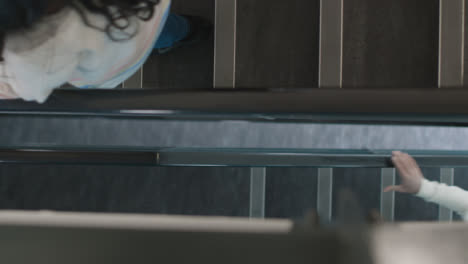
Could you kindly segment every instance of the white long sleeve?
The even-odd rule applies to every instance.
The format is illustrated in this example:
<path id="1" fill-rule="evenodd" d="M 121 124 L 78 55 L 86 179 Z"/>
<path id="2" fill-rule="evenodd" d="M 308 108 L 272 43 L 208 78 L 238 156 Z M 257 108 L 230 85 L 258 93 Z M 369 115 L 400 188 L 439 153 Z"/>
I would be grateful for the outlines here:
<path id="1" fill-rule="evenodd" d="M 432 182 L 424 179 L 422 183 L 420 191 L 415 195 L 429 202 L 433 202 L 450 209 L 456 212 L 461 215 L 464 221 L 468 221 L 468 192 L 458 187 L 452 186 L 448 186 L 444 184 L 437 182 Z"/>

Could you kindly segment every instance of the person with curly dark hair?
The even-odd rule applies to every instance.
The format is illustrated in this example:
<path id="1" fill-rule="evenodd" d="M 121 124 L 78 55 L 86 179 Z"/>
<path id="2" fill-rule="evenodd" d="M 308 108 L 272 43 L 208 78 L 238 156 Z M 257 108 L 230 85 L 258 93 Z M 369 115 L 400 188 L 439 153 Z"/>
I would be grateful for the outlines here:
<path id="1" fill-rule="evenodd" d="M 159 54 L 165 53 L 175 48 L 193 43 L 207 35 L 211 25 L 202 19 L 190 16 L 182 16 L 169 13 L 171 0 L 0 0 L 0 99 L 21 98 L 28 101 L 44 102 L 53 90 L 67 83 L 79 88 L 115 88 L 135 73 L 153 51 Z"/>

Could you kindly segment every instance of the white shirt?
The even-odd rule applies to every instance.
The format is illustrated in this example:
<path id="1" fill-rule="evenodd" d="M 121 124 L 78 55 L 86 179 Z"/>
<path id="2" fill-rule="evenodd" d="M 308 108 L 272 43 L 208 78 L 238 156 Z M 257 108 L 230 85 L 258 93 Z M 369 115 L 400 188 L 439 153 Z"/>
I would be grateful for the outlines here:
<path id="1" fill-rule="evenodd" d="M 461 215 L 464 221 L 468 221 L 468 192 L 458 187 L 452 186 L 448 186 L 444 184 L 436 182 L 431 182 L 425 179 L 424 179 L 422 183 L 420 191 L 416 195 L 420 197 L 429 202 L 433 202 L 452 210 Z"/>
<path id="2" fill-rule="evenodd" d="M 131 19 L 131 27 L 124 32 L 118 32 L 117 35 L 122 37 L 124 33 L 131 33 L 137 30 L 134 37 L 126 41 L 114 41 L 104 32 L 86 25 L 80 15 L 75 9 L 67 8 L 52 16 L 46 18 L 31 29 L 8 35 L 6 39 L 6 45 L 4 53 L 4 62 L 0 64 L 0 92 L 11 90 L 23 99 L 30 101 L 44 102 L 54 89 L 68 82 L 75 86 L 83 88 L 114 88 L 133 75 L 149 56 L 157 39 L 161 32 L 169 12 L 170 0 L 162 0 L 155 8 L 154 15 L 150 21 L 145 22 L 135 18 Z M 108 23 L 104 16 L 95 14 L 85 13 L 91 24 L 99 28 L 105 28 Z"/>

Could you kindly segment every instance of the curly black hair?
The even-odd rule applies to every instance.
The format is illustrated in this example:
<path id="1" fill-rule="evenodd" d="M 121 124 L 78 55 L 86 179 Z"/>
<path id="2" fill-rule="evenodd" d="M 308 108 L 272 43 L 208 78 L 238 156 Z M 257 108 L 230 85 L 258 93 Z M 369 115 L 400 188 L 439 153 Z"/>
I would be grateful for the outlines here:
<path id="1" fill-rule="evenodd" d="M 150 20 L 153 16 L 155 7 L 161 0 L 0 0 L 0 61 L 2 61 L 2 57 L 5 41 L 7 34 L 16 31 L 29 28 L 33 25 L 54 12 L 70 6 L 79 12 L 85 24 L 88 26 L 107 33 L 110 38 L 115 41 L 120 41 L 132 38 L 137 32 L 130 33 L 126 32 L 127 34 L 125 38 L 115 36 L 114 32 L 123 31 L 131 26 L 130 19 L 136 17 L 144 21 Z M 86 15 L 88 12 L 105 16 L 109 24 L 104 28 L 100 28 L 93 25 L 89 22 Z"/>

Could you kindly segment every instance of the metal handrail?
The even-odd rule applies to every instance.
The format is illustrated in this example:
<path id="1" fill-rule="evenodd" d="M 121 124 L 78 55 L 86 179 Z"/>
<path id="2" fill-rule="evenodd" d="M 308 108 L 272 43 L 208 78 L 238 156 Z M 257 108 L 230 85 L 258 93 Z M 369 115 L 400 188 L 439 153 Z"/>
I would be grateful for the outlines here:
<path id="1" fill-rule="evenodd" d="M 60 90 L 55 92 L 45 104 L 30 103 L 17 100 L 0 102 L 0 116 L 49 116 L 74 117 L 149 118 L 179 120 L 240 120 L 278 122 L 341 123 L 376 124 L 398 124 L 468 126 L 468 90 L 462 89 L 374 89 L 358 90 L 336 89 L 301 89 L 297 90 L 281 89 L 257 90 L 252 89 L 220 90 L 204 89 L 206 90 L 174 91 L 147 90 Z"/>
<path id="2" fill-rule="evenodd" d="M 338 167 L 371 168 L 393 168 L 390 151 L 368 151 L 364 150 L 348 151 L 267 149 L 201 149 L 191 148 L 187 149 L 177 148 L 166 148 L 150 150 L 149 149 L 131 150 L 123 148 L 119 149 L 109 149 L 57 148 L 37 149 L 26 148 L 4 149 L 0 150 L 0 164 L 52 164 L 75 165 L 105 165 L 128 166 L 201 166 L 222 167 L 226 166 L 239 167 L 305 167 L 328 168 Z M 410 152 L 421 167 L 445 167 L 449 168 L 468 167 L 468 154 L 463 152 Z"/>

